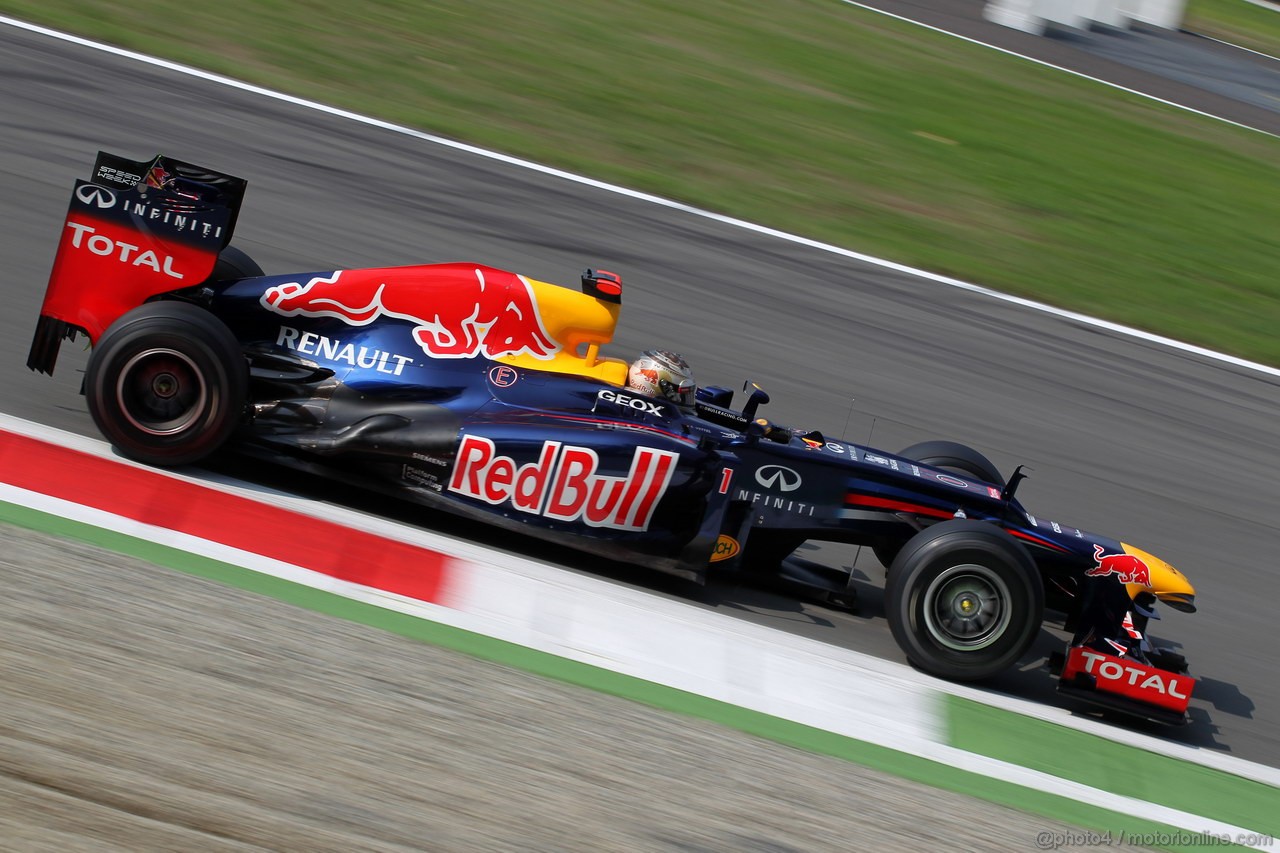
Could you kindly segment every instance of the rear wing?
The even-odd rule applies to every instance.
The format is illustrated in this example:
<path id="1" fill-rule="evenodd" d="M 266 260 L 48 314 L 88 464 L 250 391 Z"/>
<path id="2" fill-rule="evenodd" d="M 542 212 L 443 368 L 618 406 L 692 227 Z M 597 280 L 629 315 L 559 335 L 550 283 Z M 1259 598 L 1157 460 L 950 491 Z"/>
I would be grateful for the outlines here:
<path id="1" fill-rule="evenodd" d="M 212 274 L 219 252 L 229 244 L 247 184 L 245 180 L 163 156 L 136 162 L 100 151 L 90 181 L 76 181 L 27 362 L 28 368 L 52 375 L 61 342 L 84 332 L 94 344 L 114 320 L 156 295 L 201 284 Z"/>

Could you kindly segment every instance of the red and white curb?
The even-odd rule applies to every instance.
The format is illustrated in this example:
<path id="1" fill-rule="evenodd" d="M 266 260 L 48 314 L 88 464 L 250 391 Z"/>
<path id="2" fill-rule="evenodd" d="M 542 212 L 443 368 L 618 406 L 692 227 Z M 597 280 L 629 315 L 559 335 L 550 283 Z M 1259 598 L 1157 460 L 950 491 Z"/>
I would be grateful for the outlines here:
<path id="1" fill-rule="evenodd" d="M 935 681 L 904 666 L 757 625 L 427 531 L 240 483 L 218 482 L 147 468 L 118 458 L 102 443 L 0 414 L 0 500 L 174 548 L 401 613 L 499 639 L 1077 801 L 1192 832 L 1243 837 L 1249 830 L 952 747 L 945 742 L 943 700 L 948 693 L 1108 737 L 1118 736 L 1063 711 Z M 1127 744 L 1280 787 L 1280 771 L 1124 732 Z"/>

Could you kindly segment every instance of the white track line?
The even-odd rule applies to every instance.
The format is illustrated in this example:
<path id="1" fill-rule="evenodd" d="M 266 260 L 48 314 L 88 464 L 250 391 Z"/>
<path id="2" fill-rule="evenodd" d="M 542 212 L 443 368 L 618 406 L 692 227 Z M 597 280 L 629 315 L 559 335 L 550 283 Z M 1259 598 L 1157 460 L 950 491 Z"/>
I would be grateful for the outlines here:
<path id="1" fill-rule="evenodd" d="M 1273 11 L 1280 12 L 1280 3 L 1270 2 L 1267 0 L 1245 0 L 1250 4 Z"/>
<path id="2" fill-rule="evenodd" d="M 839 0 L 844 4 L 853 6 L 952 37 L 1061 72 L 1182 110 L 1229 124 L 1239 128 L 1252 131 L 1280 139 L 1280 135 L 1228 119 L 1099 78 L 985 42 L 862 3 L 855 0 Z"/>
<path id="3" fill-rule="evenodd" d="M 1280 57 L 1217 38 L 1205 34 L 1187 30 L 1180 30 L 1181 32 L 1225 46 L 1250 53 L 1263 58 L 1275 61 L 1280 62 Z M 1246 0 L 1246 2 L 1254 2 L 1254 0 Z"/>
<path id="4" fill-rule="evenodd" d="M 0 25 L 6 25 L 298 106 L 464 152 L 728 225 L 999 300 L 1067 320 L 1271 376 L 1280 378 L 1280 369 L 1097 318 L 998 291 L 985 287 L 716 213 L 664 198 L 460 142 L 176 63 L 101 43 L 0 15 Z M 880 11 L 849 0 L 840 1 L 874 11 Z M 1021 56 L 999 48 L 992 48 L 1016 56 Z M 1152 97 L 1139 92 L 1131 92 L 1144 97 Z"/>
<path id="5" fill-rule="evenodd" d="M 103 439 L 85 436 L 0 412 L 0 430 L 30 437 L 133 468 L 271 505 L 476 563 L 500 563 L 509 576 L 501 587 L 510 590 L 517 581 L 533 587 L 553 586 L 643 607 L 650 611 L 667 614 L 690 612 L 690 605 L 680 601 L 668 601 L 587 575 L 568 574 L 554 565 L 495 550 L 470 541 L 411 526 L 344 507 L 319 502 L 199 470 L 159 470 L 121 458 Z M 769 647 L 803 648 L 837 658 L 843 667 L 867 672 L 906 685 L 949 694 L 1146 751 L 1189 762 L 1280 788 L 1280 768 L 1104 724 L 1069 710 L 929 677 L 903 664 L 768 628 L 730 619 L 723 631 L 737 635 L 769 635 Z M 522 597 L 494 592 L 491 598 L 517 609 L 526 605 Z M 208 551 L 196 551 L 216 559 L 246 565 Z M 148 540 L 173 545 L 170 541 L 145 535 Z M 652 633 L 639 632 L 636 637 L 649 638 Z M 476 594 L 460 588 L 460 596 Z M 62 517 L 83 519 L 58 511 Z M 522 638 L 502 637 L 515 642 Z"/>
<path id="6" fill-rule="evenodd" d="M 224 562 L 357 601 L 499 639 L 864 741 L 987 777 L 1179 829 L 1235 839 L 1263 836 L 1260 832 L 946 745 L 937 717 L 936 693 L 907 668 L 766 628 L 585 578 L 537 577 L 539 566 L 503 556 L 504 564 L 471 561 L 460 568 L 465 575 L 489 575 L 488 589 L 458 608 L 435 605 L 340 580 L 311 570 L 63 500 L 0 483 L 0 500 Z M 548 611 L 564 623 L 552 634 L 537 629 L 549 624 Z M 617 648 L 618 627 L 625 627 L 632 648 Z M 536 606 L 515 608 L 484 606 L 485 602 L 509 605 L 513 600 Z M 711 663 L 706 668 L 689 667 L 697 659 Z M 657 647 L 648 639 L 656 636 L 669 638 Z M 669 640 L 678 635 L 680 648 Z"/>

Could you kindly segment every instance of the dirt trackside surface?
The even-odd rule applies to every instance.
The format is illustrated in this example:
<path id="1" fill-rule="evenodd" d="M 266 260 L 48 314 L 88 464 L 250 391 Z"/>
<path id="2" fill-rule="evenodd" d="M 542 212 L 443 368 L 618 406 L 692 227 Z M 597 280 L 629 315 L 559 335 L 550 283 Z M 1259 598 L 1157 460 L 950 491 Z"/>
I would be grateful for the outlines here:
<path id="1" fill-rule="evenodd" d="M 618 851 L 1031 850 L 1040 831 L 1072 832 L 1068 826 L 744 735 L 738 731 L 547 680 L 71 542 L 0 525 L 0 674 L 0 848 L 7 850 L 479 850 Z"/>

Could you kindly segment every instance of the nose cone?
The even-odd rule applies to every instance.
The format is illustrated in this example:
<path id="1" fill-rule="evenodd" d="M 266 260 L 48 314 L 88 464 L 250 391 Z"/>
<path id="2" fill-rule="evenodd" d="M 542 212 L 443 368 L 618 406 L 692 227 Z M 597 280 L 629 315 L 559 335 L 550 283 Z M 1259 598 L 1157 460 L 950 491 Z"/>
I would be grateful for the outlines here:
<path id="1" fill-rule="evenodd" d="M 1131 598 L 1144 591 L 1149 591 L 1162 601 L 1174 609 L 1184 612 L 1195 612 L 1196 608 L 1194 603 L 1195 593 L 1194 587 L 1184 575 L 1167 562 L 1147 552 L 1126 543 L 1121 543 L 1124 551 L 1146 564 L 1150 574 L 1150 586 L 1132 583 L 1126 585 Z"/>

